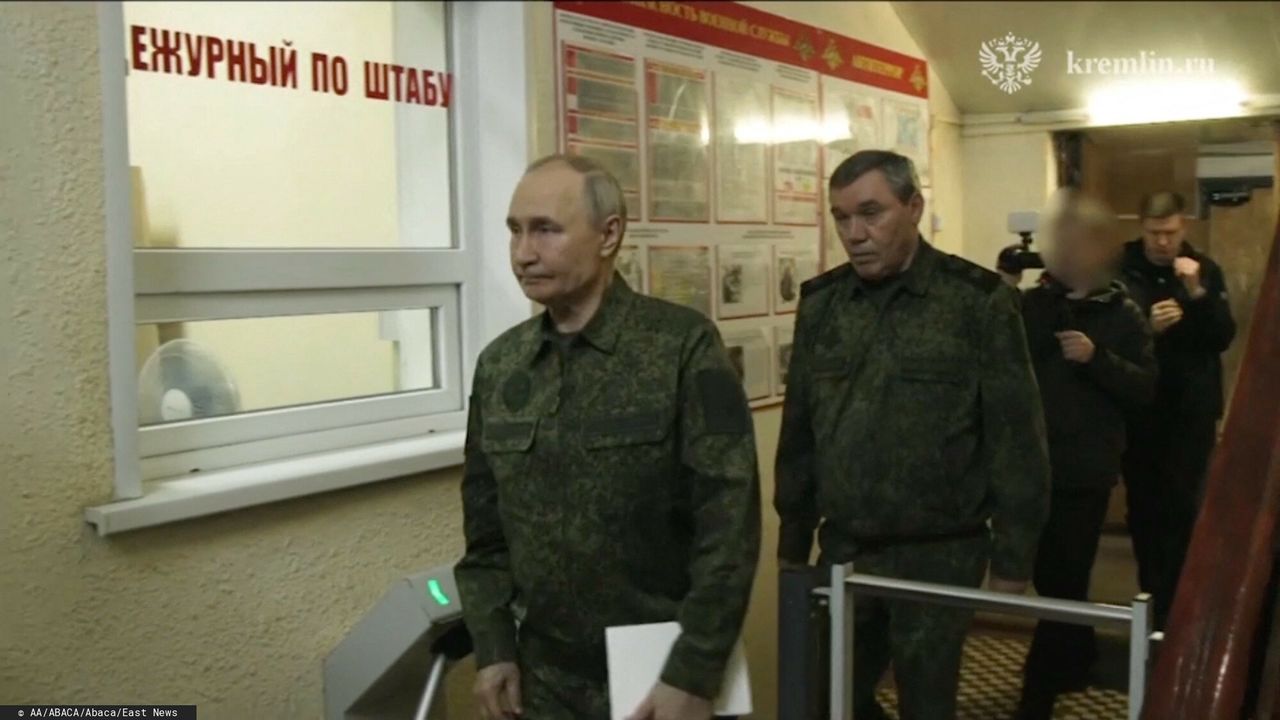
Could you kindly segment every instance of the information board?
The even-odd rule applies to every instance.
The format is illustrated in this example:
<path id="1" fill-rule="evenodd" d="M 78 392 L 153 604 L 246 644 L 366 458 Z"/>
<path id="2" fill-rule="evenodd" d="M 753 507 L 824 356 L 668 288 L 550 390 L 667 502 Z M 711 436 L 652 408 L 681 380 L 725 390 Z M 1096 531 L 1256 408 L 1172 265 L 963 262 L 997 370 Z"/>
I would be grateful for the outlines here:
<path id="1" fill-rule="evenodd" d="M 782 397 L 801 282 L 847 260 L 827 216 L 826 182 L 834 166 L 858 149 L 887 148 L 911 157 L 928 186 L 929 132 L 927 65 L 921 60 L 733 2 L 612 2 L 559 0 L 554 4 L 558 140 L 561 151 L 593 157 L 615 174 L 624 188 L 630 223 L 617 266 L 633 289 L 697 309 L 715 320 L 754 407 L 777 403 Z"/>

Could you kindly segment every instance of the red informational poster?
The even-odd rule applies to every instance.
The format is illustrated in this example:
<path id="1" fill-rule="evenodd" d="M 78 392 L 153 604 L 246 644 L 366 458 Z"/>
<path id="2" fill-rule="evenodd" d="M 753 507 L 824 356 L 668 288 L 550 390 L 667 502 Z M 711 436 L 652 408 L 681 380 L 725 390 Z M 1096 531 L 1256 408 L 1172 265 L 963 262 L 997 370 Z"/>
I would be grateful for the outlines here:
<path id="1" fill-rule="evenodd" d="M 819 28 L 814 27 L 736 3 L 711 1 L 661 2 L 556 1 L 557 9 L 684 39 L 810 70 L 823 74 L 920 98 L 927 98 L 927 66 L 925 61 Z"/>
<path id="2" fill-rule="evenodd" d="M 564 103 L 563 120 L 566 151 L 594 158 L 611 170 L 622 186 L 626 197 L 629 220 L 640 218 L 639 105 L 633 83 L 635 60 L 631 57 L 567 44 L 563 46 Z"/>

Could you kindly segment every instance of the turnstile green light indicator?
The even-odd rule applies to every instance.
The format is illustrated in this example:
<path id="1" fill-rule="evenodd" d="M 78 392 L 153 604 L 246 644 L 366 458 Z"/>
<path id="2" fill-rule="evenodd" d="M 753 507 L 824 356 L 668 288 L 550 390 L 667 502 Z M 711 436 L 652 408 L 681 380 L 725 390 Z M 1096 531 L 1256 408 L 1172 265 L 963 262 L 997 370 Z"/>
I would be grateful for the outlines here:
<path id="1" fill-rule="evenodd" d="M 427 583 L 429 592 L 433 599 L 441 606 L 447 606 L 451 604 L 451 600 L 442 589 L 438 580 L 434 578 L 430 578 Z"/>

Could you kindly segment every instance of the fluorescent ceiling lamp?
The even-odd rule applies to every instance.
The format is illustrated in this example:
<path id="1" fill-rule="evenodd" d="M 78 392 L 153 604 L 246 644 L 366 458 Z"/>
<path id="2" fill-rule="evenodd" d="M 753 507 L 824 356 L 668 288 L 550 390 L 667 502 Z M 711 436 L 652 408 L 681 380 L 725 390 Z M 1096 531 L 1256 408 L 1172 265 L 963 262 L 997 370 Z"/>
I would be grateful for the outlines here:
<path id="1" fill-rule="evenodd" d="M 1088 111 L 1091 125 L 1122 125 L 1233 117 L 1241 116 L 1247 95 L 1237 82 L 1223 79 L 1177 78 L 1151 78 L 1111 84 L 1092 93 L 1088 102 Z"/>

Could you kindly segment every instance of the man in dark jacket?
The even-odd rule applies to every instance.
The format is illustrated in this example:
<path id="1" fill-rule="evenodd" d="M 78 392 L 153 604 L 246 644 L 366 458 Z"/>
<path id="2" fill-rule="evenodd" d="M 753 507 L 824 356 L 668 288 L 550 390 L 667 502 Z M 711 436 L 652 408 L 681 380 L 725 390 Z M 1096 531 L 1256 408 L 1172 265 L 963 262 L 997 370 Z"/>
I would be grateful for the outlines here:
<path id="1" fill-rule="evenodd" d="M 1185 242 L 1184 200 L 1177 193 L 1163 192 L 1146 197 L 1139 208 L 1144 236 L 1126 245 L 1123 261 L 1123 281 L 1150 319 L 1160 373 L 1154 403 L 1129 418 L 1129 446 L 1124 459 L 1124 473 L 1128 494 L 1128 518 L 1139 569 L 1140 587 L 1153 595 L 1156 626 L 1164 627 L 1199 506 L 1199 498 L 1216 436 L 1216 424 L 1224 412 L 1220 354 L 1228 348 L 1235 333 L 1222 272 L 1214 262 Z"/>
<path id="2" fill-rule="evenodd" d="M 1049 518 L 1040 538 L 1033 577 L 1036 590 L 1042 596 L 1086 601 L 1090 577 L 1112 488 L 1119 476 L 1125 440 L 1125 412 L 1152 400 L 1157 374 L 1151 334 L 1142 311 L 1110 277 L 1119 248 L 1110 236 L 1111 214 L 1100 203 L 1070 191 L 1062 191 L 1046 215 L 1047 269 L 1039 284 L 1024 294 L 1023 315 L 1031 356 L 1044 407 L 1052 475 L 1052 493 Z M 1096 655 L 1092 627 L 1044 621 L 1038 623 L 1027 660 L 1019 720 L 1049 720 L 1057 693 L 1082 686 Z"/>

